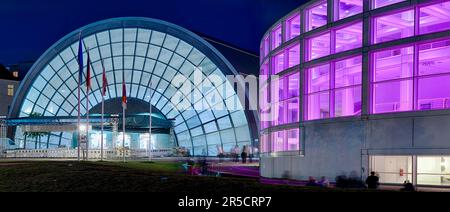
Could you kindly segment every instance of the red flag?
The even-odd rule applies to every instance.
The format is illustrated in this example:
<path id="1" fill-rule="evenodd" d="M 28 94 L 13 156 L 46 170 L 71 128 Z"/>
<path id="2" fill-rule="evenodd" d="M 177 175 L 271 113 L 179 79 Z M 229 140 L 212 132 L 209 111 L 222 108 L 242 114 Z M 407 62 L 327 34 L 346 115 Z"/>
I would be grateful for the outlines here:
<path id="1" fill-rule="evenodd" d="M 107 81 L 106 72 L 102 61 L 103 74 L 102 77 L 103 78 L 102 82 L 103 80 L 102 94 L 103 96 L 107 96 L 106 95 L 108 83 Z"/>
<path id="2" fill-rule="evenodd" d="M 91 75 L 90 71 L 91 67 L 90 66 L 91 62 L 90 58 L 89 49 L 87 52 L 87 68 L 86 83 L 87 90 L 88 94 L 90 89 L 91 89 L 91 80 L 90 82 Z"/>
<path id="3" fill-rule="evenodd" d="M 126 87 L 125 82 L 123 82 L 123 86 L 122 99 L 122 106 L 125 110 L 127 107 L 127 100 L 126 91 Z"/>

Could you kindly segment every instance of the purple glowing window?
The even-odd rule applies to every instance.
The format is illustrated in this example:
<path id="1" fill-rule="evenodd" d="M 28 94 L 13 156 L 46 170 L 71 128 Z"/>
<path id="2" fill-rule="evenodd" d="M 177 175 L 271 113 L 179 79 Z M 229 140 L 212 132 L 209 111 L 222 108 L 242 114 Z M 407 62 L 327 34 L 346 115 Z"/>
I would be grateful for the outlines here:
<path id="1" fill-rule="evenodd" d="M 296 45 L 292 47 L 291 47 L 287 50 L 288 58 L 288 68 L 290 68 L 300 64 L 300 45 Z"/>
<path id="2" fill-rule="evenodd" d="M 450 40 L 444 40 L 435 42 L 418 45 L 418 60 L 419 58 L 418 67 L 418 91 L 417 110 L 424 110 L 445 109 L 450 108 Z"/>
<path id="3" fill-rule="evenodd" d="M 412 110 L 413 102 L 413 85 L 412 81 L 413 73 L 413 60 L 414 56 L 413 47 L 404 47 L 402 48 L 392 49 L 378 52 L 373 55 L 373 82 L 377 82 L 373 86 L 373 108 L 372 106 L 373 113 L 383 113 Z"/>
<path id="4" fill-rule="evenodd" d="M 330 79 L 329 64 L 325 64 L 327 65 L 324 65 L 308 69 L 307 80 L 308 90 L 307 88 L 307 93 L 313 93 L 330 89 Z"/>
<path id="5" fill-rule="evenodd" d="M 285 69 L 285 56 L 284 52 L 282 52 L 276 55 L 272 58 L 272 64 L 273 68 L 272 70 L 272 74 L 277 74 Z"/>
<path id="6" fill-rule="evenodd" d="M 288 76 L 287 77 L 287 95 L 286 93 L 287 98 L 289 98 L 298 97 L 300 94 L 299 88 L 300 88 L 299 84 L 300 80 L 300 74 L 298 73 L 294 73 L 296 74 L 292 74 Z"/>
<path id="7" fill-rule="evenodd" d="M 267 83 L 260 87 L 260 96 L 259 101 L 261 117 L 261 129 L 263 129 L 268 128 L 271 120 L 270 111 L 271 113 L 271 108 L 269 96 L 269 87 Z"/>
<path id="8" fill-rule="evenodd" d="M 334 113 L 333 117 L 353 116 L 361 114 L 362 104 L 361 90 L 362 74 L 362 57 L 359 56 L 335 62 L 335 75 L 334 96 L 331 97 L 334 101 Z"/>
<path id="9" fill-rule="evenodd" d="M 428 110 L 445 109 L 450 108 L 450 75 L 446 74 L 447 75 L 439 75 L 432 77 L 422 77 L 418 79 L 418 97 L 417 104 L 418 110 Z"/>
<path id="10" fill-rule="evenodd" d="M 286 101 L 285 104 L 286 104 L 285 107 L 287 110 L 287 117 L 286 124 L 299 122 L 299 117 L 300 113 L 299 106 L 299 98 L 293 98 L 291 99 Z"/>
<path id="11" fill-rule="evenodd" d="M 401 2 L 406 0 L 373 0 L 373 9 L 378 8 L 390 5 L 396 3 Z"/>
<path id="12" fill-rule="evenodd" d="M 418 69 L 419 69 L 418 73 L 420 76 L 438 74 L 446 73 L 450 73 L 450 39 L 441 41 L 430 43 L 419 45 L 419 56 Z"/>
<path id="13" fill-rule="evenodd" d="M 278 131 L 280 132 L 276 132 L 272 133 L 272 152 L 284 152 L 286 148 L 285 136 L 285 132 L 283 131 Z"/>
<path id="14" fill-rule="evenodd" d="M 281 25 L 278 25 L 272 32 L 271 34 L 272 38 L 272 50 L 275 49 L 281 45 L 282 41 L 282 29 Z"/>
<path id="15" fill-rule="evenodd" d="M 293 129 L 280 131 L 271 133 L 271 150 L 270 152 L 276 153 L 276 152 L 297 151 L 300 149 L 300 133 L 298 127 L 297 129 Z"/>
<path id="16" fill-rule="evenodd" d="M 450 2 L 446 2 L 423 7 L 420 8 L 420 17 L 419 30 L 420 34 L 432 33 L 433 32 L 448 30 L 450 29 Z"/>
<path id="17" fill-rule="evenodd" d="M 362 22 L 361 22 L 339 29 L 335 31 L 336 35 L 335 50 L 336 53 L 361 47 L 362 46 L 363 28 Z"/>
<path id="18" fill-rule="evenodd" d="M 375 53 L 373 57 L 374 59 L 374 64 L 373 81 L 377 82 L 389 80 L 396 79 L 408 78 L 413 76 L 413 60 L 414 56 L 413 53 L 413 47 L 403 47 L 405 48 L 400 48 L 383 51 Z"/>
<path id="19" fill-rule="evenodd" d="M 290 40 L 300 35 L 300 24 L 301 26 L 300 18 L 300 14 L 296 14 L 294 15 L 286 21 L 286 40 Z"/>
<path id="20" fill-rule="evenodd" d="M 269 135 L 263 134 L 262 136 L 261 134 L 260 141 L 260 152 L 263 153 L 269 153 L 270 151 Z"/>
<path id="21" fill-rule="evenodd" d="M 264 47 L 264 57 L 267 57 L 270 51 L 270 40 L 268 35 L 265 39 L 264 37 L 263 49 Z"/>
<path id="22" fill-rule="evenodd" d="M 414 47 L 407 47 L 384 51 L 373 54 L 374 74 L 373 95 L 372 113 L 384 113 L 400 111 L 425 110 L 447 109 L 450 108 L 450 56 L 448 53 L 450 49 L 450 40 L 444 40 L 421 44 L 416 45 L 418 55 L 414 55 L 413 51 Z M 414 71 L 413 58 L 418 58 L 417 67 Z"/>
<path id="23" fill-rule="evenodd" d="M 278 103 L 273 103 L 273 108 L 274 110 L 272 114 L 272 126 L 276 126 L 286 124 L 286 112 L 285 114 L 286 109 L 284 103 L 282 102 L 276 102 Z"/>
<path id="24" fill-rule="evenodd" d="M 292 74 L 281 77 L 278 79 L 271 79 L 271 85 L 276 92 L 277 96 L 272 95 L 271 99 L 273 104 L 274 112 L 272 115 L 272 125 L 276 126 L 284 124 L 294 123 L 299 121 L 299 116 L 300 110 L 298 97 L 299 95 L 299 86 L 300 76 L 299 72 L 297 72 Z"/>
<path id="25" fill-rule="evenodd" d="M 378 43 L 409 37 L 414 35 L 414 10 L 408 10 L 406 11 L 400 12 L 375 18 L 374 35 L 374 43 Z"/>
<path id="26" fill-rule="evenodd" d="M 354 87 L 340 89 L 336 89 L 334 93 L 334 107 L 335 109 L 334 114 L 335 112 L 334 117 L 352 116 L 359 115 L 361 112 L 362 105 L 361 100 L 362 99 L 361 94 L 361 86 L 356 86 Z"/>
<path id="27" fill-rule="evenodd" d="M 337 0 L 338 2 L 338 7 L 339 9 L 337 10 L 338 14 L 336 18 L 336 20 L 338 20 L 355 15 L 363 12 L 363 0 Z"/>
<path id="28" fill-rule="evenodd" d="M 260 77 L 260 82 L 263 83 L 267 81 L 269 77 L 269 67 L 268 62 L 267 62 L 262 65 L 261 64 Z"/>
<path id="29" fill-rule="evenodd" d="M 351 86 L 356 85 L 361 85 L 362 79 L 362 56 L 357 56 L 359 57 L 355 57 L 336 62 L 335 65 L 335 88 L 339 88 Z"/>
<path id="30" fill-rule="evenodd" d="M 299 145 L 300 147 L 300 142 L 299 135 L 300 137 L 299 129 L 292 129 L 286 131 L 287 143 L 287 151 L 296 151 L 300 150 Z"/>
<path id="31" fill-rule="evenodd" d="M 311 68 L 307 70 L 307 88 L 305 97 L 306 101 L 305 108 L 305 112 L 306 120 L 312 120 L 348 116 L 360 115 L 362 107 L 361 87 L 362 79 L 362 55 L 354 57 Z M 330 70 L 332 66 L 335 70 Z"/>
<path id="32" fill-rule="evenodd" d="M 328 33 L 315 37 L 308 39 L 307 44 L 307 50 L 308 60 L 311 60 L 326 56 L 330 54 L 330 34 L 328 31 Z"/>
<path id="33" fill-rule="evenodd" d="M 386 113 L 393 112 L 408 111 L 412 110 L 413 106 L 413 79 L 408 79 L 406 80 L 402 80 L 390 81 L 379 83 L 373 85 L 373 90 L 374 94 L 373 101 L 373 113 Z"/>
<path id="34" fill-rule="evenodd" d="M 279 79 L 275 80 L 272 81 L 274 86 L 276 86 L 278 90 L 279 96 L 279 100 L 285 100 L 287 98 L 286 79 L 288 77 L 280 77 Z M 276 83 L 274 82 L 279 81 Z"/>
<path id="35" fill-rule="evenodd" d="M 322 1 L 317 5 L 308 9 L 307 12 L 308 18 L 307 31 L 309 31 L 318 28 L 327 24 L 327 3 L 326 1 Z"/>
<path id="36" fill-rule="evenodd" d="M 329 100 L 330 100 L 329 91 L 325 91 L 327 92 L 316 93 L 307 95 L 307 105 L 306 120 L 326 119 L 330 117 L 330 113 Z"/>

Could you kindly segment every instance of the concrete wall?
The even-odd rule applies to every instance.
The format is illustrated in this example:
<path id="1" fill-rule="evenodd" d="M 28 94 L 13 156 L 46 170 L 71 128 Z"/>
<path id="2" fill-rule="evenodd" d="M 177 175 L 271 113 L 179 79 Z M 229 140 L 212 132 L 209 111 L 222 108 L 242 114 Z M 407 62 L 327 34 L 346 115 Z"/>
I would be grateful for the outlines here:
<path id="1" fill-rule="evenodd" d="M 423 155 L 450 155 L 450 114 L 441 114 L 439 115 L 426 115 L 403 117 L 394 117 L 372 118 L 356 120 L 333 121 L 318 123 L 306 123 L 304 127 L 304 156 L 298 154 L 262 156 L 261 161 L 261 176 L 272 178 L 282 178 L 284 173 L 288 172 L 291 178 L 305 180 L 310 176 L 318 177 L 325 176 L 332 181 L 339 175 L 355 175 L 364 179 L 369 171 L 369 155 L 408 155 L 412 154 Z"/>
<path id="2" fill-rule="evenodd" d="M 8 108 L 11 104 L 13 100 L 13 96 L 8 96 L 8 85 L 14 85 L 14 92 L 16 92 L 19 86 L 19 83 L 21 82 L 15 81 L 0 79 L 0 116 L 7 116 L 8 114 Z"/>

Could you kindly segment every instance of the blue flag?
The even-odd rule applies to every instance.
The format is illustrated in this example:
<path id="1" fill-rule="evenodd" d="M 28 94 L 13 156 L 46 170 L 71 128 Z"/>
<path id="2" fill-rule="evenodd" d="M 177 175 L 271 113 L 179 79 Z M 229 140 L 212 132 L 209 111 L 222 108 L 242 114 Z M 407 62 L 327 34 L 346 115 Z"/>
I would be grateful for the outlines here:
<path id="1" fill-rule="evenodd" d="M 80 32 L 79 41 L 79 45 L 78 56 L 79 72 L 79 84 L 81 84 L 83 76 L 83 66 L 84 68 L 83 61 L 83 45 L 81 37 L 81 33 Z"/>

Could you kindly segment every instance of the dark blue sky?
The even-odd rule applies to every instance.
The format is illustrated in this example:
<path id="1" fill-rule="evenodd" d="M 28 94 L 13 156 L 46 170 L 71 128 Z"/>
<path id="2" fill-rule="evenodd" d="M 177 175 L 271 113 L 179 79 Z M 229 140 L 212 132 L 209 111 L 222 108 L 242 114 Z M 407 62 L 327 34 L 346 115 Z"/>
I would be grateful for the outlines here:
<path id="1" fill-rule="evenodd" d="M 161 19 L 226 42 L 244 49 L 257 53 L 260 40 L 266 30 L 277 20 L 300 5 L 308 0 L 69 0 L 0 0 L 0 24 L 1 28 L 0 37 L 0 64 L 11 64 L 22 61 L 35 60 L 50 46 L 65 35 L 87 24 L 109 18 L 131 16 L 140 16 Z"/>

